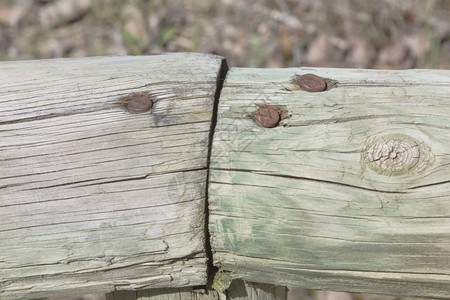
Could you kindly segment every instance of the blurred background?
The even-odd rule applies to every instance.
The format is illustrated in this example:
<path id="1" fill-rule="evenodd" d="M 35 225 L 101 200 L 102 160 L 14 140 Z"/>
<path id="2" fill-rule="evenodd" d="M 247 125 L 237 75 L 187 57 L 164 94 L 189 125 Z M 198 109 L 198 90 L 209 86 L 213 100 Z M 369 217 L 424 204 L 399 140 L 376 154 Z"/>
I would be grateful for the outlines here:
<path id="1" fill-rule="evenodd" d="M 255 67 L 296 67 L 303 66 L 393 69 L 420 68 L 450 69 L 450 0 L 339 0 L 335 1 L 315 0 L 197 0 L 4 0 L 0 0 L 0 60 L 14 60 L 107 55 L 143 55 L 161 52 L 186 51 L 214 53 L 226 57 L 230 67 L 238 66 Z M 319 292 L 291 289 L 290 299 L 319 300 L 388 300 L 399 299 L 394 297 L 328 292 Z M 85 295 L 63 299 L 80 300 L 103 300 L 105 295 Z M 64 298 L 49 298 L 55 300 Z"/>
<path id="2" fill-rule="evenodd" d="M 130 0 L 126 1 L 112 0 L 0 0 L 0 60 L 13 60 L 106 55 L 138 55 L 169 51 L 188 51 L 214 53 L 226 57 L 230 66 L 271 67 L 289 67 L 308 66 L 395 69 L 416 68 L 450 68 L 450 0 L 340 0 L 336 1 L 314 0 L 261 0 L 257 1 L 235 0 Z"/>

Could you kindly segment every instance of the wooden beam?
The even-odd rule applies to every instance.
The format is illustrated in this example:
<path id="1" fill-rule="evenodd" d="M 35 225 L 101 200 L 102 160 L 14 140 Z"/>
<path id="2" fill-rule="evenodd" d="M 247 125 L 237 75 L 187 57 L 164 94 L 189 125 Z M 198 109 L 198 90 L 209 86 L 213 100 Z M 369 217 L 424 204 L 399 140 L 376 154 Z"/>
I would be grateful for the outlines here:
<path id="1" fill-rule="evenodd" d="M 11 62 L 0 62 L 0 299 L 34 298 L 63 294 L 75 294 L 130 289 L 195 286 L 205 284 L 207 276 L 205 244 L 205 203 L 208 147 L 215 94 L 223 58 L 204 54 L 166 54 L 157 56 L 133 57 L 110 57 Z"/>
<path id="2" fill-rule="evenodd" d="M 434 70 L 382 71 L 330 69 L 231 69 L 220 100 L 213 148 L 209 147 L 213 117 L 214 100 L 219 93 L 224 61 L 221 57 L 199 54 L 168 54 L 148 57 L 113 57 L 0 63 L 0 299 L 6 299 L 95 292 L 120 291 L 107 295 L 113 299 L 144 299 L 175 298 L 197 299 L 286 298 L 285 286 L 445 298 L 450 292 L 450 209 L 448 205 L 449 185 L 449 126 L 450 72 Z M 219 280 L 223 294 L 192 292 L 207 281 L 207 245 L 205 241 L 205 202 L 210 150 L 209 225 L 214 262 L 224 277 L 260 283 L 249 284 L 239 280 Z M 307 73 L 314 73 L 326 79 L 327 87 L 315 77 L 299 77 Z"/>
<path id="3" fill-rule="evenodd" d="M 253 69 L 233 68 L 228 73 L 221 95 L 211 157 L 209 193 L 209 225 L 214 262 L 232 277 L 252 281 L 317 289 L 432 297 L 448 297 L 450 293 L 450 207 L 449 202 L 450 152 L 450 70 L 426 70 L 389 71 L 303 68 L 297 69 Z M 322 87 L 320 79 L 301 76 L 309 73 L 323 77 L 328 86 L 321 92 L 308 92 Z"/>

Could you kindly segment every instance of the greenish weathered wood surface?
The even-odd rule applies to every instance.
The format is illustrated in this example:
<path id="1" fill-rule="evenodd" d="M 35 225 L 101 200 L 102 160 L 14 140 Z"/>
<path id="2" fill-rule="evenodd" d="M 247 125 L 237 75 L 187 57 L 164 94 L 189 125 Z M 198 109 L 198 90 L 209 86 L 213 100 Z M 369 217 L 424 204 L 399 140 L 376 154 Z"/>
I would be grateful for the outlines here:
<path id="1" fill-rule="evenodd" d="M 0 63 L 0 299 L 111 291 L 108 299 L 284 299 L 287 286 L 446 298 L 450 293 L 449 118 L 450 72 L 433 70 L 383 71 L 332 69 L 233 69 L 228 75 L 220 101 L 210 167 L 209 204 L 209 225 L 214 262 L 228 277 L 237 279 L 222 293 L 201 294 L 192 287 L 206 284 L 205 209 L 208 149 L 214 100 L 223 62 L 221 57 L 198 54 L 168 54 L 148 57 L 113 57 Z M 319 93 L 301 92 L 293 81 L 294 75 L 313 73 L 327 78 L 329 90 Z M 268 129 L 257 126 L 253 113 L 262 104 L 275 105 L 282 115 L 280 126 Z M 124 106 L 133 93 L 149 94 L 155 103 L 150 112 L 131 115 Z M 238 279 L 261 283 L 248 284 Z"/>
<path id="2" fill-rule="evenodd" d="M 450 70 L 419 70 L 389 71 L 303 68 L 295 69 L 253 69 L 233 68 L 228 73 L 220 98 L 210 166 L 209 201 L 209 225 L 214 263 L 235 278 L 253 281 L 317 289 L 394 294 L 405 296 L 448 297 L 450 293 L 450 133 Z M 310 72 L 326 78 L 329 88 L 325 92 L 311 93 L 300 90 L 292 78 Z M 282 120 L 277 128 L 262 128 L 255 122 L 254 113 L 260 105 L 274 105 L 281 112 Z"/>
<path id="3" fill-rule="evenodd" d="M 0 299 L 32 298 L 63 294 L 78 294 L 127 289 L 192 286 L 205 284 L 207 279 L 204 223 L 208 148 L 213 107 L 218 77 L 223 59 L 211 54 L 179 54 L 135 57 L 109 57 L 12 62 L 0 62 Z M 152 96 L 154 106 L 149 112 L 131 115 L 124 106 L 132 93 L 143 93 Z"/>

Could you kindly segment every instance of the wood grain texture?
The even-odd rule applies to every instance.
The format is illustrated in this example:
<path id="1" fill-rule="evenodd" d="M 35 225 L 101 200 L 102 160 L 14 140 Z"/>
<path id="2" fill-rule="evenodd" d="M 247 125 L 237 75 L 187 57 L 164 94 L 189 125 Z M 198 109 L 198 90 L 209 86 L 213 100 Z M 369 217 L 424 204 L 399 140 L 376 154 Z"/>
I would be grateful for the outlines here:
<path id="1" fill-rule="evenodd" d="M 146 288 L 195 286 L 206 283 L 205 226 L 205 200 L 209 136 L 218 76 L 223 58 L 210 55 L 181 53 L 136 57 L 110 57 L 13 62 L 0 62 L 0 299 L 7 299 Z M 134 92 L 148 94 L 154 101 L 152 110 L 139 114 L 129 114 L 125 103 Z"/>
<path id="2" fill-rule="evenodd" d="M 286 300 L 287 296 L 287 288 L 284 286 L 277 286 L 270 284 L 251 283 L 240 280 L 233 280 L 233 281 L 227 291 L 227 299 L 232 300 Z"/>
<path id="3" fill-rule="evenodd" d="M 170 289 L 165 288 L 133 291 L 118 291 L 106 294 L 106 300 L 286 300 L 287 296 L 287 287 L 276 286 L 269 284 L 248 283 L 241 280 L 234 280 L 225 292 L 221 293 L 214 290 L 209 290 L 207 291 L 193 287 L 174 288 Z"/>
<path id="4" fill-rule="evenodd" d="M 450 148 L 450 71 L 424 70 L 386 71 L 334 69 L 248 69 L 234 68 L 229 71 L 221 93 L 211 159 L 209 191 L 209 226 L 215 265 L 230 272 L 232 277 L 252 281 L 307 288 L 394 294 L 406 296 L 447 297 L 450 293 Z M 275 105 L 283 118 L 277 128 L 264 128 L 257 125 L 253 114 L 261 105 Z M 329 88 L 324 92 L 312 93 L 300 90 L 295 83 L 295 77 L 311 72 L 326 79 Z"/>
<path id="5" fill-rule="evenodd" d="M 220 297 L 219 293 L 210 290 L 207 294 L 205 290 L 203 290 L 190 287 L 181 287 L 183 288 L 169 289 L 165 288 L 153 289 L 134 291 L 118 291 L 106 294 L 106 300 L 226 300 L 226 297 Z"/>

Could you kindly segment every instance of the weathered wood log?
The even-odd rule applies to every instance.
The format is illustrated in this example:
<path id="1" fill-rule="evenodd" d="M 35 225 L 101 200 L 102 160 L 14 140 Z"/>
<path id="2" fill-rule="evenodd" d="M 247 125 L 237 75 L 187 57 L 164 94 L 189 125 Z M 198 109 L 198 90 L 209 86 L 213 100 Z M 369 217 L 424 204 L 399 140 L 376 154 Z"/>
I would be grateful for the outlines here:
<path id="1" fill-rule="evenodd" d="M 426 70 L 388 71 L 332 69 L 253 69 L 233 68 L 228 73 L 220 98 L 210 166 L 209 205 L 209 224 L 214 264 L 229 272 L 229 277 L 253 281 L 309 288 L 447 298 L 450 294 L 450 153 L 450 71 Z M 307 72 L 326 78 L 326 91 L 313 93 L 305 90 L 322 89 L 320 80 L 306 78 L 302 90 L 300 81 Z"/>
<path id="2" fill-rule="evenodd" d="M 233 69 L 227 78 L 220 100 L 213 146 L 209 144 L 214 126 L 213 107 L 219 93 L 224 61 L 220 57 L 196 54 L 172 54 L 150 57 L 122 57 L 0 63 L 0 299 L 9 299 L 120 290 L 107 296 L 113 299 L 144 299 L 173 298 L 202 299 L 211 298 L 228 299 L 251 298 L 284 299 L 286 289 L 272 285 L 434 297 L 447 297 L 450 293 L 450 277 L 449 138 L 450 71 L 424 70 L 398 71 L 378 71 L 334 69 Z M 214 262 L 221 270 L 216 278 L 221 291 L 228 288 L 225 294 L 202 295 L 191 290 L 207 282 L 208 233 L 205 228 L 205 199 L 209 195 L 209 224 Z M 314 73 L 327 79 L 327 87 L 317 79 L 303 81 L 303 91 L 299 87 L 298 76 L 307 73 Z M 209 192 L 206 191 L 209 151 L 211 155 Z M 233 278 L 262 284 L 246 284 Z M 312 93 L 305 91 L 322 89 L 327 91 Z"/>
<path id="3" fill-rule="evenodd" d="M 208 146 L 217 82 L 223 61 L 222 57 L 200 54 L 170 54 L 145 57 L 113 57 L 12 62 L 0 62 L 0 299 L 7 299 L 131 289 L 204 285 L 207 277 L 207 260 L 205 246 L 205 204 Z"/>

